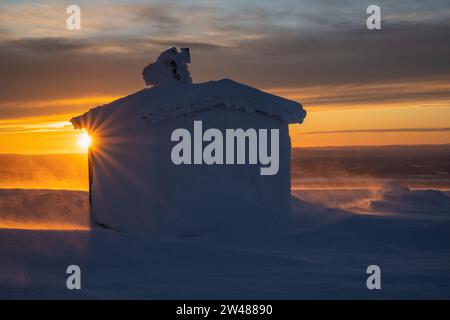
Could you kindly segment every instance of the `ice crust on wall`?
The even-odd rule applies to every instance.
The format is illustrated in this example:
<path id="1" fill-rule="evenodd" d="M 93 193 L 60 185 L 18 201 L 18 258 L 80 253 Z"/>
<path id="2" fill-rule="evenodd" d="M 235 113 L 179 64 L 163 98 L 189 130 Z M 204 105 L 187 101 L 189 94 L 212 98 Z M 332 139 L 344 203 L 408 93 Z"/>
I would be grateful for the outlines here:
<path id="1" fill-rule="evenodd" d="M 132 232 L 160 232 L 197 233 L 229 227 L 234 229 L 247 227 L 253 230 L 259 227 L 270 226 L 275 229 L 276 220 L 287 214 L 290 194 L 290 142 L 287 125 L 260 113 L 250 115 L 244 112 L 227 110 L 223 108 L 207 110 L 197 114 L 169 121 L 163 126 L 146 126 L 141 119 L 141 128 L 127 127 L 122 130 L 113 139 L 110 134 L 98 143 L 100 151 L 94 151 L 94 162 L 92 215 L 97 221 L 116 229 Z M 174 144 L 170 140 L 171 133 L 178 128 L 186 128 L 192 130 L 193 120 L 202 120 L 204 129 L 217 128 L 222 131 L 234 127 L 246 129 L 250 127 L 267 128 L 279 127 L 280 133 L 280 170 L 276 176 L 260 176 L 260 165 L 174 165 L 170 158 L 171 150 Z M 123 121 L 123 117 L 116 117 L 117 121 Z"/>

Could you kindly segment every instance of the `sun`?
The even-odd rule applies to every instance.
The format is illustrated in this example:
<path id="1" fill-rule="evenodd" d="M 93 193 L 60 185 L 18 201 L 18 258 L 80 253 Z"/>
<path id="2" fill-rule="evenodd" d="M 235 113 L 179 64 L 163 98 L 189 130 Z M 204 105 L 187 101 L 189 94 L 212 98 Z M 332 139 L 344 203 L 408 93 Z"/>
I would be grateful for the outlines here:
<path id="1" fill-rule="evenodd" d="M 82 132 L 79 137 L 78 142 L 78 143 L 83 149 L 87 150 L 91 144 L 92 143 L 92 139 L 87 132 Z"/>

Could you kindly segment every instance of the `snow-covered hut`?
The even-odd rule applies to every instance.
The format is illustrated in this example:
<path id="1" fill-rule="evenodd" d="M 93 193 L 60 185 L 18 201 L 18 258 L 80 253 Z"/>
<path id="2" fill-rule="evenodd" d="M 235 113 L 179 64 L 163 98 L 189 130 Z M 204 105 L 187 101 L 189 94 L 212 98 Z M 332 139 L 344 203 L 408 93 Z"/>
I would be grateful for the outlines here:
<path id="1" fill-rule="evenodd" d="M 179 233 L 193 233 L 222 228 L 275 223 L 290 210 L 290 158 L 291 144 L 287 124 L 302 122 L 306 114 L 300 104 L 227 79 L 193 84 L 187 66 L 190 61 L 189 49 L 171 48 L 162 53 L 156 61 L 145 68 L 142 74 L 146 83 L 152 86 L 103 106 L 98 107 L 70 120 L 76 129 L 86 129 L 94 141 L 89 151 L 89 160 L 91 221 L 96 225 L 126 232 L 145 232 L 169 229 Z M 247 155 L 231 164 L 219 160 L 212 164 L 201 157 L 202 148 L 210 143 L 202 134 L 212 127 L 224 133 L 224 139 L 208 137 L 210 141 L 222 140 L 224 147 L 222 157 L 228 159 L 240 157 L 225 150 L 225 133 L 227 129 L 255 129 L 258 134 L 261 129 L 279 129 L 279 155 L 277 172 L 267 175 L 261 174 L 262 164 L 250 163 L 250 153 L 257 149 L 250 149 L 250 138 L 246 139 Z M 174 139 L 174 131 L 181 128 L 187 129 L 192 135 L 192 150 L 185 150 L 179 154 L 187 158 L 191 152 L 193 161 L 181 164 L 173 161 L 172 154 L 177 143 Z M 261 136 L 256 147 L 261 154 Z M 268 136 L 270 152 L 273 140 Z M 216 148 L 214 156 L 219 156 L 220 151 Z"/>

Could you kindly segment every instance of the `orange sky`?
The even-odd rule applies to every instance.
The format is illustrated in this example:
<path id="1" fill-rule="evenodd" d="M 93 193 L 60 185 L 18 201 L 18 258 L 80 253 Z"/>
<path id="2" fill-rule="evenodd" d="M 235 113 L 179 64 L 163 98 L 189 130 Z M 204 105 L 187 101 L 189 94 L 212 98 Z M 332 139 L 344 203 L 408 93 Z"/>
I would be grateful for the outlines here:
<path id="1" fill-rule="evenodd" d="M 425 107 L 415 106 L 411 107 L 402 102 L 398 104 L 387 104 L 376 107 L 371 105 L 349 108 L 323 107 L 317 108 L 305 106 L 308 112 L 307 117 L 302 125 L 290 125 L 290 133 L 294 147 L 366 145 L 419 144 L 437 144 L 450 143 L 449 121 L 450 117 L 450 107 L 440 106 L 431 106 Z M 82 113 L 80 111 L 70 114 L 66 114 L 4 120 L 0 120 L 0 153 L 46 154 L 51 153 L 81 153 L 86 151 L 78 142 L 82 132 L 74 129 L 68 120 L 73 116 Z M 84 99 L 85 105 L 75 108 L 85 110 L 92 106 L 110 101 L 112 97 Z"/>

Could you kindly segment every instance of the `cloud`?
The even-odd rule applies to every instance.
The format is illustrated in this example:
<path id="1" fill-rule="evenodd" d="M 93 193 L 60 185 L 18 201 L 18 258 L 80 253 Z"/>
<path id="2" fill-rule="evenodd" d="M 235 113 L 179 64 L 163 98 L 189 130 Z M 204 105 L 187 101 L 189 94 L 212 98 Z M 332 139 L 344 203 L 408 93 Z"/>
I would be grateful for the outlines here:
<path id="1" fill-rule="evenodd" d="M 342 84 L 360 84 L 401 81 L 421 80 L 436 77 L 449 79 L 450 64 L 447 58 L 450 54 L 450 43 L 444 39 L 450 38 L 450 29 L 447 25 L 386 25 L 381 32 L 375 33 L 356 27 L 341 28 L 332 32 L 303 35 L 299 33 L 278 33 L 267 34 L 264 38 L 241 42 L 236 50 L 223 50 L 219 56 L 215 55 L 214 60 L 221 59 L 219 70 L 253 83 L 266 87 L 276 83 L 280 86 L 296 86 Z M 211 63 L 212 58 L 205 57 L 206 61 Z"/>
<path id="2" fill-rule="evenodd" d="M 82 33 L 67 33 L 55 7 L 51 5 L 45 14 L 28 9 L 30 21 L 23 12 L 20 21 L 12 20 L 14 10 L 7 8 L 0 23 L 0 30 L 4 30 L 0 37 L 0 103 L 55 99 L 99 95 L 123 95 L 145 87 L 141 75 L 142 68 L 153 60 L 161 50 L 171 46 L 191 47 L 192 61 L 190 68 L 195 82 L 228 77 L 261 88 L 294 88 L 296 99 L 311 105 L 381 104 L 393 101 L 407 101 L 424 105 L 429 101 L 440 101 L 445 105 L 449 99 L 449 91 L 435 90 L 429 87 L 412 86 L 407 90 L 395 93 L 396 83 L 445 83 L 450 81 L 450 21 L 441 18 L 447 7 L 440 1 L 427 6 L 418 0 L 408 5 L 425 13 L 422 19 L 404 5 L 381 2 L 382 8 L 386 14 L 381 31 L 370 31 L 365 28 L 365 3 L 356 2 L 332 3 L 328 1 L 309 2 L 307 7 L 302 2 L 260 3 L 221 3 L 199 2 L 194 4 L 169 2 L 148 4 L 140 2 L 113 2 L 107 6 L 97 6 L 81 1 L 82 13 L 85 20 Z M 47 22 L 42 32 L 32 32 L 36 21 Z M 0 106 L 0 118 L 17 111 Z M 13 23 L 21 25 L 15 29 Z"/>
<path id="3" fill-rule="evenodd" d="M 6 126 L 0 126 L 0 134 L 15 134 L 19 133 L 22 134 L 27 133 L 60 132 L 73 129 L 73 126 L 69 124 L 59 124 L 55 123 L 54 125 L 50 124 L 40 124 L 28 125 Z"/>
<path id="4" fill-rule="evenodd" d="M 119 98 L 119 96 L 94 96 L 92 97 L 86 97 L 79 99 L 64 99 L 50 100 L 36 101 L 18 102 L 0 103 L 0 132 L 3 125 L 4 127 L 4 119 L 24 118 L 35 117 L 43 115 L 66 115 L 67 119 L 71 118 L 73 114 L 84 111 L 95 106 L 102 105 L 113 101 Z"/>
<path id="5" fill-rule="evenodd" d="M 207 50 L 207 51 L 224 49 L 227 47 L 225 46 L 219 45 L 211 43 L 194 42 L 186 41 L 181 41 L 175 40 L 173 41 L 167 40 L 147 39 L 146 38 L 145 43 L 150 44 L 157 46 L 161 46 L 170 47 L 174 46 L 177 47 L 188 47 L 194 50 Z"/>
<path id="6" fill-rule="evenodd" d="M 377 107 L 382 106 L 435 107 L 450 107 L 450 83 L 444 80 L 438 81 L 425 81 L 385 83 L 371 84 L 357 83 L 339 85 L 309 86 L 293 88 L 266 88 L 265 90 L 284 97 L 295 100 L 301 100 L 303 104 L 309 108 L 326 109 L 339 107 L 346 108 Z"/>
<path id="7" fill-rule="evenodd" d="M 302 133 L 302 135 L 330 134 L 351 133 L 393 133 L 397 132 L 406 133 L 412 133 L 435 132 L 446 132 L 450 131 L 450 127 L 445 128 L 401 128 L 379 129 L 357 129 L 341 130 L 319 131 L 315 131 Z"/>
<path id="8" fill-rule="evenodd" d="M 63 38 L 21 38 L 23 39 L 5 41 L 1 44 L 6 48 L 15 51 L 27 52 L 35 54 L 48 54 L 64 52 L 77 50 L 81 50 L 86 49 L 92 46 L 92 45 L 85 41 L 76 41 Z"/>

